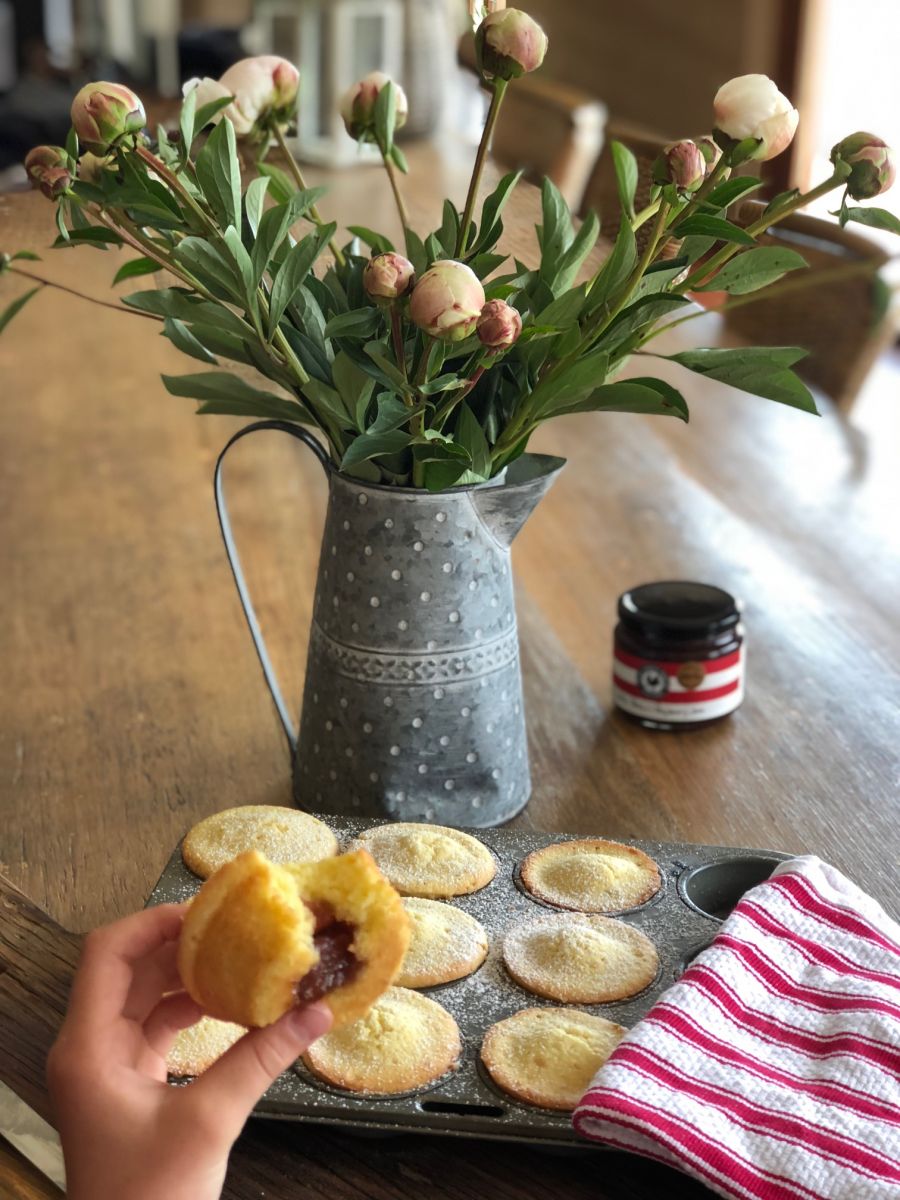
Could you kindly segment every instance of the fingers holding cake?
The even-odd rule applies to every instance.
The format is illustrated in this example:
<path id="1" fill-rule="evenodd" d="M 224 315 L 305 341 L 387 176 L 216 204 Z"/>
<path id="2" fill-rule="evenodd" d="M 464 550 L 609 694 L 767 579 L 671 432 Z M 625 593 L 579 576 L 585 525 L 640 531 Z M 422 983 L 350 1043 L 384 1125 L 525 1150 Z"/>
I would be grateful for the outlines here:
<path id="1" fill-rule="evenodd" d="M 185 917 L 177 962 L 185 988 L 210 1016 L 247 1027 L 268 1026 L 292 1008 L 324 999 L 337 1028 L 360 1018 L 391 983 L 400 969 L 409 940 L 409 922 L 399 896 L 379 871 L 370 855 L 363 849 L 317 862 L 276 865 L 251 849 L 219 869 L 201 888 Z"/>

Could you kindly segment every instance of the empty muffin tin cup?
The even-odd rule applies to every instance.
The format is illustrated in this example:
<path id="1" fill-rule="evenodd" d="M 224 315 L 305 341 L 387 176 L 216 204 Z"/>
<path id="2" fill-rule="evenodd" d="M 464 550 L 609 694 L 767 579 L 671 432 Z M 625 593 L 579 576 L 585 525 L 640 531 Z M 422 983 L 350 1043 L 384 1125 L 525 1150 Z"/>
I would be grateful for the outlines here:
<path id="1" fill-rule="evenodd" d="M 755 886 L 767 880 L 782 860 L 777 858 L 760 855 L 727 859 L 698 866 L 684 873 L 678 883 L 679 893 L 688 905 L 703 915 L 722 922 L 729 916 L 745 893 Z"/>

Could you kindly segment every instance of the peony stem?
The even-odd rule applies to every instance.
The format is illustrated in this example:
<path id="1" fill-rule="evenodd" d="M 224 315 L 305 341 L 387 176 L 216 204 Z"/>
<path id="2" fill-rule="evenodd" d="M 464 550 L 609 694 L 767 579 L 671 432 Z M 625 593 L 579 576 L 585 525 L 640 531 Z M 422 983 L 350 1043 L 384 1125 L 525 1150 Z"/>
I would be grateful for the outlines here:
<path id="1" fill-rule="evenodd" d="M 409 216 L 400 190 L 395 166 L 379 141 L 378 145 L 390 184 L 404 231 L 410 228 Z"/>
<path id="2" fill-rule="evenodd" d="M 456 247 L 456 259 L 461 258 L 465 251 L 475 203 L 479 186 L 492 136 L 507 87 L 507 81 L 498 78 L 493 81 L 491 102 L 474 164 Z"/>
<path id="3" fill-rule="evenodd" d="M 275 122 L 275 138 L 288 163 L 289 169 L 299 189 L 308 191 L 306 182 L 299 166 L 289 149 L 281 126 Z M 329 242 L 329 248 L 338 266 L 342 267 L 346 266 L 346 258 L 332 237 Z M 310 205 L 309 213 L 313 221 L 317 226 L 322 227 L 325 223 L 316 205 Z"/>
<path id="4" fill-rule="evenodd" d="M 390 309 L 391 336 L 397 365 L 404 378 L 408 379 L 407 369 L 404 350 L 401 317 L 396 305 L 392 303 Z M 412 404 L 411 398 L 408 403 Z"/>
<path id="5" fill-rule="evenodd" d="M 36 275 L 16 267 L 7 267 L 9 272 L 20 276 L 42 285 L 66 292 L 88 302 L 112 309 L 127 315 L 135 315 L 161 322 L 164 318 L 155 314 L 96 298 L 68 286 Z"/>
<path id="6" fill-rule="evenodd" d="M 836 171 L 833 175 L 816 187 L 801 195 L 774 212 L 763 215 L 747 227 L 746 232 L 754 237 L 793 212 L 844 183 L 846 179 L 846 172 Z M 722 248 L 708 260 L 700 264 L 680 285 L 682 291 L 687 291 L 704 281 L 709 279 L 717 269 L 745 248 L 739 245 L 728 244 Z"/>

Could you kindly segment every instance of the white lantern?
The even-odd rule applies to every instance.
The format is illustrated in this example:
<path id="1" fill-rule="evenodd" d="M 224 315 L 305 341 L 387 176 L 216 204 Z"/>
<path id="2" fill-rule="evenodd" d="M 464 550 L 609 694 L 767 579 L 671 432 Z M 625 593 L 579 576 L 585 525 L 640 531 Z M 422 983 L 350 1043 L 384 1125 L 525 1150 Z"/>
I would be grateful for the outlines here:
<path id="1" fill-rule="evenodd" d="M 254 52 L 279 54 L 297 64 L 301 73 L 298 130 L 295 148 L 299 158 L 331 165 L 356 162 L 379 155 L 374 145 L 360 146 L 347 135 L 339 114 L 339 99 L 352 84 L 371 71 L 380 70 L 402 83 L 404 25 L 402 0 L 257 0 L 254 27 L 251 35 Z"/>

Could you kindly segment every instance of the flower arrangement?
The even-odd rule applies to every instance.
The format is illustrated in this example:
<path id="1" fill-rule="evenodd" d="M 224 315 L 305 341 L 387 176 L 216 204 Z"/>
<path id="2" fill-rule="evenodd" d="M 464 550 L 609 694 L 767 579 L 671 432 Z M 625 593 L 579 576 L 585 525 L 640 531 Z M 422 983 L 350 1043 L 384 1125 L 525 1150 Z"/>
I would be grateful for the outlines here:
<path id="1" fill-rule="evenodd" d="M 308 187 L 284 140 L 296 114 L 299 72 L 283 59 L 266 56 L 238 62 L 219 79 L 188 84 L 178 130 L 146 135 L 144 105 L 129 88 L 109 83 L 89 84 L 76 95 L 66 147 L 37 146 L 25 160 L 29 178 L 56 204 L 58 246 L 129 247 L 139 254 L 119 267 L 115 282 L 165 270 L 176 280 L 125 297 L 131 311 L 156 321 L 176 347 L 213 370 L 162 378 L 170 393 L 199 401 L 199 412 L 282 419 L 318 429 L 337 468 L 363 480 L 435 490 L 487 481 L 523 452 L 535 430 L 554 417 L 585 411 L 645 413 L 688 418 L 688 406 L 676 387 L 651 375 L 619 380 L 621 366 L 670 326 L 699 314 L 691 294 L 722 291 L 738 301 L 807 265 L 800 252 L 757 244 L 760 234 L 814 198 L 843 187 L 837 218 L 900 232 L 900 221 L 882 209 L 852 205 L 887 190 L 895 179 L 892 151 L 876 136 L 856 132 L 833 147 L 831 176 L 805 194 L 784 192 L 746 229 L 728 219 L 729 206 L 761 185 L 734 172 L 742 163 L 773 158 L 790 144 L 799 114 L 768 78 L 753 74 L 726 82 L 715 97 L 712 135 L 667 146 L 654 166 L 650 203 L 636 212 L 637 162 L 624 145 L 611 145 L 622 211 L 604 219 L 610 250 L 598 267 L 590 266 L 601 223 L 592 211 L 577 229 L 556 187 L 543 182 L 538 264 L 512 263 L 498 250 L 504 208 L 520 176 L 507 173 L 478 207 L 479 189 L 490 140 L 507 88 L 544 61 L 548 38 L 526 12 L 484 4 L 475 37 L 479 70 L 492 99 L 463 210 L 445 200 L 441 227 L 422 236 L 411 227 L 400 184 L 408 165 L 393 136 L 407 116 L 406 98 L 398 84 L 376 72 L 355 84 L 340 109 L 349 135 L 380 150 L 404 230 L 403 247 L 363 225 L 348 227 L 353 240 L 339 246 L 336 226 L 319 212 L 325 190 Z M 812 396 L 791 368 L 805 353 L 794 346 L 690 350 L 668 356 L 685 369 L 814 413 Z M 0 316 L 0 329 L 44 282 L 19 264 L 37 256 L 27 251 L 2 258 L 2 268 L 38 280 Z M 258 148 L 257 173 L 244 187 L 237 144 L 241 138 Z M 266 161 L 272 143 L 281 148 L 287 171 Z M 264 379 L 249 383 L 246 367 Z M 218 367 L 238 363 L 239 374 Z"/>

